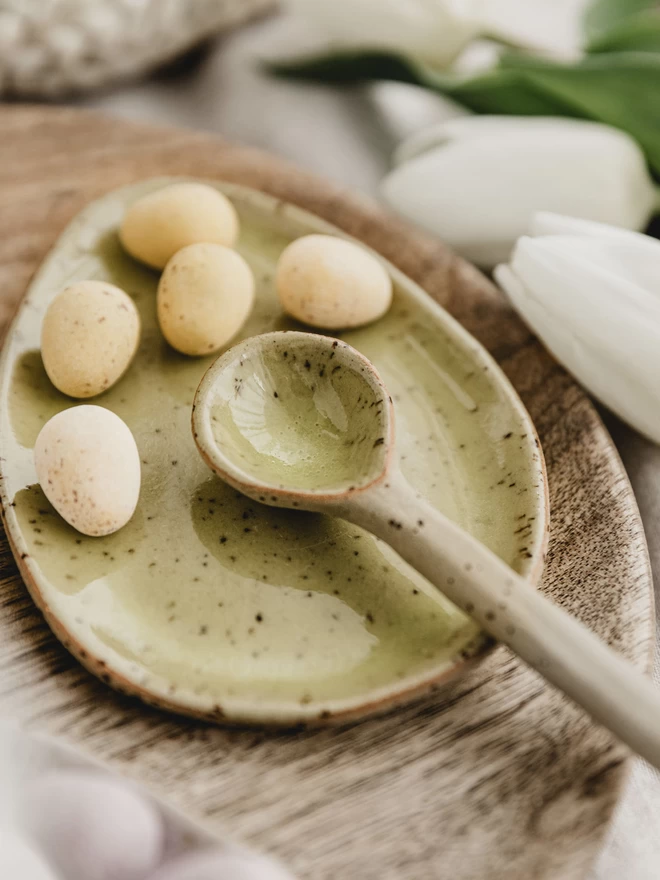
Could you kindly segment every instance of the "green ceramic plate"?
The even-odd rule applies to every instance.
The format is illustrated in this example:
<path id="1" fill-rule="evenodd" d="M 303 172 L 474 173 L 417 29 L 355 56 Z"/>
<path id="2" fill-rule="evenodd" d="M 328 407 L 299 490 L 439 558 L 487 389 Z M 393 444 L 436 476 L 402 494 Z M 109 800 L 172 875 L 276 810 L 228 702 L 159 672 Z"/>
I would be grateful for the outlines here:
<path id="1" fill-rule="evenodd" d="M 115 231 L 125 208 L 135 198 L 168 182 L 160 179 L 121 189 L 88 206 L 69 226 L 35 278 L 9 333 L 0 374 L 0 430 L 6 527 L 27 584 L 57 635 L 87 667 L 110 683 L 156 704 L 194 715 L 245 722 L 288 724 L 359 716 L 403 700 L 455 675 L 468 661 L 486 654 L 490 640 L 384 545 L 349 524 L 315 515 L 270 509 L 247 500 L 215 478 L 201 462 L 190 433 L 190 408 L 195 389 L 211 360 L 179 356 L 164 343 L 154 318 L 157 274 L 135 263 L 121 250 Z M 486 352 L 414 283 L 388 265 L 396 290 L 390 314 L 370 327 L 341 335 L 375 362 L 395 401 L 402 467 L 409 480 L 435 504 L 524 574 L 538 575 L 547 526 L 544 468 L 533 425 L 511 386 Z M 143 464 L 142 492 L 137 512 L 127 527 L 107 538 L 86 538 L 70 528 L 54 512 L 36 483 L 31 450 L 42 424 L 56 412 L 76 404 L 49 385 L 38 351 L 41 320 L 50 298 L 66 283 L 85 278 L 105 279 L 123 288 L 135 299 L 144 323 L 139 354 L 124 379 L 94 402 L 112 409 L 126 421 L 136 437 Z M 258 284 L 257 305 L 242 335 L 298 326 L 281 314 L 272 278 L 279 253 L 294 237 L 310 232 L 339 232 L 310 214 L 258 192 L 214 183 L 233 199 L 243 221 L 239 249 L 254 269 Z"/>

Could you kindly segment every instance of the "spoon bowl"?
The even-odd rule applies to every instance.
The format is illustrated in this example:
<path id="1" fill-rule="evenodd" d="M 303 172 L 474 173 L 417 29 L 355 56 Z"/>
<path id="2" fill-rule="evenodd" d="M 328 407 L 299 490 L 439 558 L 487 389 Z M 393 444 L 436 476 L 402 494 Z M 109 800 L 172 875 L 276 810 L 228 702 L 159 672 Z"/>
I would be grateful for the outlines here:
<path id="1" fill-rule="evenodd" d="M 266 504 L 315 508 L 316 501 L 324 505 L 333 500 L 338 501 L 376 484 L 387 472 L 394 436 L 392 401 L 374 366 L 354 348 L 334 338 L 296 331 L 270 333 L 246 339 L 218 358 L 204 376 L 195 398 L 192 418 L 194 438 L 204 459 L 217 475 L 245 494 Z"/>

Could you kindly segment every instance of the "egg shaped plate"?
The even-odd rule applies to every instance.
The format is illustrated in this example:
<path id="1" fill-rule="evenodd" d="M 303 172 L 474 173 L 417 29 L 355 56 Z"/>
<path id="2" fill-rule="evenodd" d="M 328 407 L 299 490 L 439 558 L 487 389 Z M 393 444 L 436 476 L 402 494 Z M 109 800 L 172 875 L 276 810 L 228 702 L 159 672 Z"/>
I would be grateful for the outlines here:
<path id="1" fill-rule="evenodd" d="M 192 396 L 213 358 L 189 358 L 168 347 L 157 325 L 155 303 L 159 274 L 137 263 L 121 247 L 116 230 L 128 205 L 140 196 L 166 185 L 171 179 L 153 179 L 115 190 L 87 206 L 63 233 L 36 275 L 9 333 L 2 361 L 0 396 L 8 532 L 29 590 L 57 635 L 83 664 L 108 683 L 171 709 L 210 719 L 264 724 L 327 723 L 363 715 L 406 700 L 449 679 L 488 653 L 492 641 L 383 543 L 344 521 L 307 513 L 270 509 L 241 495 L 212 475 L 198 455 L 190 429 Z M 519 572 L 534 580 L 540 572 L 547 527 L 547 497 L 541 449 L 532 422 L 510 383 L 490 355 L 448 313 L 392 264 L 384 262 L 395 289 L 389 314 L 374 324 L 339 335 L 374 362 L 394 398 L 401 466 L 411 483 L 445 514 L 471 532 Z M 142 463 L 142 487 L 137 511 L 127 527 L 99 539 L 79 534 L 56 514 L 36 481 L 32 452 L 39 430 L 52 415 L 78 403 L 58 392 L 46 377 L 39 350 L 40 325 L 49 302 L 66 283 L 92 278 L 116 284 L 132 297 L 142 317 L 142 338 L 136 359 L 120 382 L 91 402 L 112 410 L 128 424 L 136 439 Z M 209 180 L 233 201 L 241 220 L 238 249 L 252 267 L 257 283 L 256 305 L 240 336 L 301 327 L 282 313 L 273 277 L 281 250 L 292 240 L 307 233 L 345 234 L 320 218 L 260 191 Z"/>

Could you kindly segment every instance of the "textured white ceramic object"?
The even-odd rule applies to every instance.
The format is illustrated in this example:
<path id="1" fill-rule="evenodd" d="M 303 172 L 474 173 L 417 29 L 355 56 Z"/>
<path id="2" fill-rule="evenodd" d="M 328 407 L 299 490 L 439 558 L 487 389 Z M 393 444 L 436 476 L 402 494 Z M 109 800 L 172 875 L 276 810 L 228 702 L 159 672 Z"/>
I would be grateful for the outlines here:
<path id="1" fill-rule="evenodd" d="M 274 0 L 93 0 L 0 0 L 0 92 L 8 95 L 49 96 L 103 86 L 116 79 L 135 76 L 171 59 L 202 40 L 271 7 Z"/>

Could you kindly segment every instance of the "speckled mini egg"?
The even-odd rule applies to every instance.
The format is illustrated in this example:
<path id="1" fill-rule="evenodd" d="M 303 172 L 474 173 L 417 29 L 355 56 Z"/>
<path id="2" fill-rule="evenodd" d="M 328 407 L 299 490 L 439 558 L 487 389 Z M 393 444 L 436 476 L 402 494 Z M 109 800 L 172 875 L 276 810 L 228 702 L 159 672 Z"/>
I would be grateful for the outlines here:
<path id="1" fill-rule="evenodd" d="M 163 866 L 147 880 L 294 880 L 293 876 L 277 862 L 265 857 L 250 852 L 217 850 L 207 850 L 183 856 Z"/>
<path id="2" fill-rule="evenodd" d="M 301 322 L 321 329 L 345 329 L 357 327 L 375 321 L 389 309 L 392 298 L 392 285 L 390 277 L 384 267 L 375 256 L 357 244 L 333 236 L 314 234 L 299 238 L 285 248 L 278 262 L 276 277 L 277 290 L 281 304 L 286 312 Z"/>
<path id="3" fill-rule="evenodd" d="M 252 272 L 245 260 L 236 252 L 222 245 L 202 243 L 188 246 L 177 252 L 167 264 L 159 282 L 157 298 L 158 319 L 164 336 L 171 346 L 185 354 L 194 356 L 207 355 L 226 345 L 239 331 L 250 314 L 254 302 L 255 284 Z"/>
<path id="4" fill-rule="evenodd" d="M 135 258 L 157 269 L 162 269 L 176 252 L 192 244 L 203 242 L 214 243 L 231 247 L 235 244 L 239 230 L 238 216 L 232 203 L 221 193 L 212 187 L 201 183 L 183 182 L 170 185 L 144 196 L 133 203 L 126 212 L 120 230 L 120 240 L 127 251 Z"/>
<path id="5" fill-rule="evenodd" d="M 101 406 L 81 405 L 63 411 L 52 417 L 40 431 L 34 449 L 34 460 L 38 479 L 44 493 L 57 512 L 72 526 L 85 535 L 102 536 L 115 532 L 126 524 L 134 513 L 138 500 L 141 478 L 139 453 L 131 431 L 117 415 Z"/>
<path id="6" fill-rule="evenodd" d="M 120 781 L 84 770 L 60 770 L 34 781 L 27 786 L 22 799 L 23 821 L 26 828 L 64 880 L 142 880 L 159 865 L 162 857 L 164 835 L 162 821 L 154 807 L 131 788 Z"/>
<path id="7" fill-rule="evenodd" d="M 9 828 L 0 828 L 0 877 L 4 880 L 59 880 L 44 859 L 14 827 Z"/>
<path id="8" fill-rule="evenodd" d="M 63 289 L 51 302 L 44 317 L 41 336 L 41 350 L 44 366 L 51 381 L 63 393 L 76 398 L 88 398 L 99 394 L 111 387 L 127 369 L 137 349 L 140 333 L 140 319 L 134 303 L 124 291 L 108 283 L 90 280 L 77 282 Z"/>

